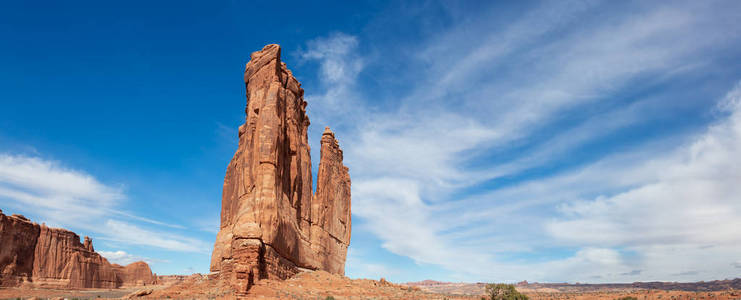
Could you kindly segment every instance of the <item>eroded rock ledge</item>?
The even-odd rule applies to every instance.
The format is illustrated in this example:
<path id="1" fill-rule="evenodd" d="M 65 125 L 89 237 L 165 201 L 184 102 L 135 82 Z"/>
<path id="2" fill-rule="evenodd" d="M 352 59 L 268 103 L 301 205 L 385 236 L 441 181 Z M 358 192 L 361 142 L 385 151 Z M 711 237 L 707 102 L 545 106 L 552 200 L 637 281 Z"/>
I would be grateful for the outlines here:
<path id="1" fill-rule="evenodd" d="M 33 223 L 22 215 L 5 216 L 0 209 L 0 286 L 6 287 L 15 286 L 24 286 L 58 288 L 118 288 L 124 286 L 148 285 L 156 283 L 156 277 L 145 262 L 137 262 L 124 266 L 110 263 L 93 249 L 92 240 L 86 236 L 83 243 L 80 242 L 80 237 L 73 232 L 64 229 L 48 227 L 44 224 Z"/>
<path id="2" fill-rule="evenodd" d="M 321 140 L 321 151 L 316 193 L 313 194 L 310 149 L 307 137 L 309 122 L 301 86 L 280 58 L 281 48 L 274 44 L 253 53 L 244 73 L 247 98 L 245 123 L 239 127 L 239 146 L 226 171 L 222 197 L 221 224 L 212 255 L 211 270 L 240 293 L 245 293 L 258 279 L 285 279 L 297 273 L 301 268 L 326 271 L 337 274 L 344 274 L 344 267 L 351 229 L 350 200 L 350 179 L 347 167 L 343 165 L 343 154 L 333 132 L 326 128 Z"/>

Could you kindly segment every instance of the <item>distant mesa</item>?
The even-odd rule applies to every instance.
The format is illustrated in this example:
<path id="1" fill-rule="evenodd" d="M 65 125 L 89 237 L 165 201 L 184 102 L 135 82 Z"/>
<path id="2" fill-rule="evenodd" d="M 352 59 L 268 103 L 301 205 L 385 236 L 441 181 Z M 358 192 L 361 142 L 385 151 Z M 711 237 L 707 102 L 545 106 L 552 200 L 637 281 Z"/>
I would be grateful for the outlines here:
<path id="1" fill-rule="evenodd" d="M 83 243 L 80 242 L 80 237 L 73 232 L 64 229 L 47 227 L 45 224 L 39 225 L 20 215 L 5 216 L 0 209 L 0 270 L 0 286 L 5 287 L 82 288 L 114 288 L 155 284 L 156 277 L 145 262 L 137 262 L 124 266 L 110 263 L 93 249 L 92 239 L 86 236 Z"/>
<path id="2" fill-rule="evenodd" d="M 316 193 L 312 187 L 312 167 L 307 132 L 310 122 L 306 112 L 307 103 L 303 98 L 304 90 L 281 59 L 281 47 L 273 43 L 252 54 L 244 73 L 247 100 L 245 123 L 239 127 L 239 141 L 238 148 L 227 168 L 222 195 L 221 223 L 212 254 L 211 271 L 216 272 L 221 280 L 235 289 L 238 294 L 244 294 L 259 279 L 286 279 L 298 273 L 301 269 L 322 270 L 335 274 L 343 274 L 351 232 L 351 183 L 348 169 L 343 163 L 343 153 L 332 131 L 327 126 L 321 139 L 321 150 Z"/>

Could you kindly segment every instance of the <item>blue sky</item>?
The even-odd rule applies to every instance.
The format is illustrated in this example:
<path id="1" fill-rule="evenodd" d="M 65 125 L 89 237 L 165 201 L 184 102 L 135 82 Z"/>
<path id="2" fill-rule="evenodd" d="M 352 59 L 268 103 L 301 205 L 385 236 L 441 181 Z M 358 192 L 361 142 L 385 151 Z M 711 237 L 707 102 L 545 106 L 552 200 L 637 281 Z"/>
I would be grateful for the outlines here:
<path id="1" fill-rule="evenodd" d="M 269 43 L 281 43 L 284 60 L 303 85 L 312 124 L 308 135 L 316 158 L 323 126 L 331 126 L 339 139 L 352 177 L 353 232 L 346 268 L 348 277 L 385 278 L 392 280 L 607 282 L 712 280 L 737 277 L 741 272 L 741 88 L 741 4 L 736 1 L 677 1 L 672 3 L 641 1 L 465 2 L 433 1 L 406 3 L 368 1 L 310 3 L 230 2 L 20 2 L 0 3 L 0 209 L 93 237 L 95 248 L 114 262 L 149 261 L 154 271 L 161 274 L 206 273 L 217 228 L 224 171 L 237 145 L 236 129 L 244 120 L 244 87 L 241 73 L 250 53 Z"/>

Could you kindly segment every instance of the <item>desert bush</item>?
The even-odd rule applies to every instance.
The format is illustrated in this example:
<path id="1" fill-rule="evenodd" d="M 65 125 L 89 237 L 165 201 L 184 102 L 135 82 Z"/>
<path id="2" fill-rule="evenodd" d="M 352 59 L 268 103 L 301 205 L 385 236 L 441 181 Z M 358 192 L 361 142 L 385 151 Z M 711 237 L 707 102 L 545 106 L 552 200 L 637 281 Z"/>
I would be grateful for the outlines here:
<path id="1" fill-rule="evenodd" d="M 619 300 L 639 300 L 635 297 L 630 296 L 626 296 L 624 297 L 617 299 Z"/>
<path id="2" fill-rule="evenodd" d="M 486 293 L 490 298 L 490 300 L 530 300 L 526 295 L 520 293 L 516 290 L 514 285 L 508 284 L 487 284 L 486 289 Z"/>

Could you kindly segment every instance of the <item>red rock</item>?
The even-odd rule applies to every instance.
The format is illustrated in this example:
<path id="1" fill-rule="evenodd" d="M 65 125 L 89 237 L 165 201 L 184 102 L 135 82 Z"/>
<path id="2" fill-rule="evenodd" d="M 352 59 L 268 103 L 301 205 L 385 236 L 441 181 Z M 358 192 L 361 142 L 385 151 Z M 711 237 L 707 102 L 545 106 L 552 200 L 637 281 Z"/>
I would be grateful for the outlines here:
<path id="1" fill-rule="evenodd" d="M 24 217 L 15 215 L 11 216 L 5 216 L 0 210 L 0 246 L 0 282 L 0 286 L 17 286 L 30 281 L 33 273 L 34 251 L 39 234 L 39 225 L 30 222 Z"/>
<path id="2" fill-rule="evenodd" d="M 317 187 L 317 194 L 313 196 L 310 149 L 307 136 L 309 123 L 302 87 L 280 59 L 281 48 L 277 45 L 267 45 L 260 51 L 252 53 L 251 60 L 246 66 L 244 76 L 247 98 L 245 123 L 239 127 L 239 146 L 226 171 L 222 197 L 221 224 L 212 255 L 211 270 L 242 294 L 259 279 L 285 279 L 297 273 L 300 268 L 323 270 L 333 273 L 344 274 L 345 257 L 350 238 L 350 181 L 348 170 L 342 163 L 342 152 L 331 130 L 323 136 Z"/>
<path id="3" fill-rule="evenodd" d="M 318 257 L 321 269 L 336 274 L 344 274 L 344 266 L 351 233 L 350 213 L 351 184 L 347 166 L 343 166 L 343 153 L 332 131 L 327 126 L 321 138 L 320 161 L 317 176 L 317 190 L 312 203 L 312 223 L 318 226 L 312 226 L 312 246 Z"/>
<path id="4" fill-rule="evenodd" d="M 72 231 L 56 228 L 50 228 L 42 224 L 34 253 L 33 276 L 32 280 L 36 286 L 51 287 L 57 286 L 81 288 L 117 288 L 117 279 L 116 274 L 108 261 L 97 253 L 89 250 L 80 242 L 80 237 Z"/>
<path id="5" fill-rule="evenodd" d="M 120 286 L 141 286 L 150 285 L 158 283 L 156 275 L 152 273 L 147 263 L 142 261 L 134 262 L 125 266 L 121 266 L 117 264 L 112 265 L 117 274 L 118 279 L 121 284 Z"/>
<path id="6" fill-rule="evenodd" d="M 0 240 L 3 244 L 0 248 L 0 285 L 5 286 L 18 286 L 26 284 L 36 287 L 95 288 L 115 288 L 125 285 L 135 285 L 140 282 L 146 284 L 154 283 L 156 279 L 144 262 L 134 263 L 125 267 L 110 264 L 106 259 L 93 250 L 92 240 L 87 236 L 82 244 L 78 235 L 68 230 L 56 228 L 50 228 L 43 224 L 32 223 L 26 218 L 20 215 L 6 216 L 0 210 Z"/>

